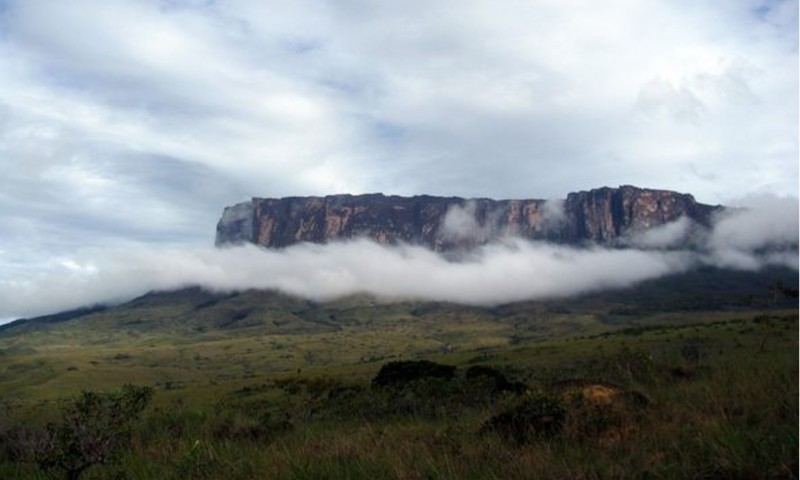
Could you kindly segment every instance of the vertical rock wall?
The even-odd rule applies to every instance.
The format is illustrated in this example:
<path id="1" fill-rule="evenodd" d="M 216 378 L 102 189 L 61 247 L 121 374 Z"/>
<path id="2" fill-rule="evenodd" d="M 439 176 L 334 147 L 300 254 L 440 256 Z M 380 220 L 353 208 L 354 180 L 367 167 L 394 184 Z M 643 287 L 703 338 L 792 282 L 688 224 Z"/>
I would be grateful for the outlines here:
<path id="1" fill-rule="evenodd" d="M 720 208 L 697 203 L 691 195 L 625 186 L 617 188 L 603 188 L 569 194 L 565 201 L 467 199 L 451 197 L 417 196 L 413 197 L 385 196 L 380 194 L 315 197 L 258 198 L 225 209 L 217 227 L 216 245 L 250 242 L 269 248 L 281 248 L 301 242 L 325 243 L 333 240 L 365 237 L 382 244 L 408 243 L 422 245 L 440 251 L 482 244 L 504 236 L 515 236 L 535 240 L 545 240 L 574 245 L 590 243 L 612 244 L 622 237 L 686 217 L 700 225 L 709 226 L 713 212 Z"/>

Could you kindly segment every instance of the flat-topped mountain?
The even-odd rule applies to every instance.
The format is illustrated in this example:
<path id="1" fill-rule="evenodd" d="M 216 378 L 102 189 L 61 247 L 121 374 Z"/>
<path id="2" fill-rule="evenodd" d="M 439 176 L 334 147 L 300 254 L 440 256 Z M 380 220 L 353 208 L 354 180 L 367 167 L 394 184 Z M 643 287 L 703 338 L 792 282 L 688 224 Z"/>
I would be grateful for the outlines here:
<path id="1" fill-rule="evenodd" d="M 593 244 L 614 244 L 628 236 L 675 221 L 684 217 L 699 225 L 709 227 L 713 213 L 723 207 L 697 203 L 691 195 L 662 190 L 644 189 L 630 186 L 615 188 L 602 188 L 572 193 L 562 200 L 522 199 L 515 200 L 467 199 L 456 197 L 416 196 L 412 197 L 388 196 L 382 194 L 313 196 L 307 197 L 258 198 L 226 208 L 217 226 L 216 245 L 222 245 L 248 242 L 270 248 L 280 248 L 303 242 L 324 243 L 340 239 L 367 238 L 382 244 L 406 243 L 426 246 L 437 251 L 445 251 L 453 248 L 479 245 L 508 235 L 534 240 L 546 240 L 570 245 Z"/>

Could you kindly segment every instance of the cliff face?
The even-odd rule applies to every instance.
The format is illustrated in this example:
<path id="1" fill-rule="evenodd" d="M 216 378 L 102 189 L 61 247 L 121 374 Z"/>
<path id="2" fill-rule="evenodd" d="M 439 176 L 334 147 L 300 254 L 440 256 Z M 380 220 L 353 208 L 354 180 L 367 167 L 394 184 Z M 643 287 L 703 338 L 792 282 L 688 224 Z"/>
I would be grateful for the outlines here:
<path id="1" fill-rule="evenodd" d="M 630 234 L 640 232 L 686 217 L 700 225 L 709 227 L 712 213 L 723 208 L 697 203 L 691 195 L 668 191 L 644 189 L 628 186 L 624 186 L 616 189 L 604 188 L 568 194 L 565 204 L 565 215 L 568 220 L 563 226 L 562 237 L 567 243 L 589 241 L 599 243 L 608 243 Z"/>
<path id="2" fill-rule="evenodd" d="M 624 186 L 617 188 L 604 188 L 569 194 L 563 201 L 470 199 L 427 196 L 403 197 L 378 194 L 316 197 L 258 198 L 226 208 L 217 226 L 216 245 L 250 242 L 269 248 L 279 248 L 302 242 L 325 243 L 333 240 L 365 237 L 382 244 L 405 243 L 423 245 L 438 251 L 482 244 L 505 235 L 537 240 L 546 240 L 575 245 L 591 243 L 611 244 L 628 235 L 671 222 L 685 216 L 701 225 L 708 226 L 713 212 L 719 208 L 695 202 L 691 195 Z"/>

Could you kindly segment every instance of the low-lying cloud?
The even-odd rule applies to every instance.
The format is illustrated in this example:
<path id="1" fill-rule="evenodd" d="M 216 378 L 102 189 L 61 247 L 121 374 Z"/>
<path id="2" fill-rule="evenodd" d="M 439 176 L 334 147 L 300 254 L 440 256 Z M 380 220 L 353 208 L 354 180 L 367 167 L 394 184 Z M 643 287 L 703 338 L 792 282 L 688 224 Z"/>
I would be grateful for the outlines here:
<path id="1" fill-rule="evenodd" d="M 490 305 L 522 300 L 560 297 L 624 286 L 705 265 L 752 270 L 774 264 L 798 269 L 798 200 L 761 198 L 746 209 L 731 210 L 717 218 L 708 232 L 684 219 L 629 239 L 629 248 L 576 248 L 509 237 L 477 248 L 473 254 L 456 262 L 423 247 L 406 245 L 383 246 L 364 239 L 319 245 L 302 243 L 282 250 L 267 250 L 251 245 L 223 248 L 164 248 L 142 247 L 86 249 L 67 259 L 62 259 L 50 274 L 0 283 L 0 318 L 39 315 L 90 304 L 124 301 L 151 290 L 164 290 L 199 285 L 213 290 L 274 289 L 297 296 L 323 301 L 357 293 L 368 293 L 385 300 L 418 299 L 442 300 L 475 305 Z M 678 239 L 685 239 L 689 234 L 696 243 L 691 250 L 676 248 Z"/>
<path id="2" fill-rule="evenodd" d="M 442 232 L 445 239 L 455 241 L 479 241 L 490 236 L 489 226 L 488 222 L 483 226 L 479 225 L 475 216 L 476 210 L 476 205 L 474 201 L 468 201 L 463 205 L 454 205 L 449 208 L 444 217 L 442 223 Z"/>
<path id="3" fill-rule="evenodd" d="M 687 217 L 682 217 L 675 221 L 635 234 L 625 239 L 624 243 L 636 247 L 646 249 L 657 249 L 674 248 L 680 246 L 686 245 L 687 242 L 692 240 L 694 235 L 699 235 L 702 230 L 698 230 L 696 225 L 692 220 Z"/>
<path id="4" fill-rule="evenodd" d="M 301 244 L 277 252 L 249 245 L 226 248 L 180 249 L 93 250 L 85 252 L 64 264 L 64 273 L 4 286 L 1 303 L 6 315 L 12 313 L 38 314 L 103 301 L 123 300 L 150 290 L 173 289 L 191 285 L 200 285 L 213 290 L 272 289 L 310 299 L 326 300 L 361 292 L 369 293 L 383 299 L 436 299 L 468 304 L 493 304 L 526 299 L 569 295 L 597 289 L 619 287 L 687 268 L 691 264 L 686 254 L 677 252 L 649 252 L 631 249 L 619 250 L 602 249 L 584 250 L 508 238 L 505 242 L 483 246 L 466 261 L 451 261 L 423 247 L 409 246 L 381 246 L 367 239 L 323 245 Z"/>
<path id="5" fill-rule="evenodd" d="M 690 247 L 702 253 L 698 258 L 704 263 L 724 268 L 756 270 L 766 265 L 783 265 L 798 269 L 798 233 L 800 229 L 800 211 L 796 197 L 754 196 L 744 200 L 744 206 L 728 208 L 716 214 L 712 221 L 712 229 L 705 228 L 684 216 L 673 222 L 629 236 L 623 243 L 634 248 L 647 249 L 673 249 Z"/>
<path id="6" fill-rule="evenodd" d="M 750 251 L 784 249 L 788 247 L 798 247 L 798 229 L 800 229 L 800 212 L 797 199 L 768 196 L 758 196 L 746 199 L 747 207 L 725 211 L 716 220 L 714 228 L 709 240 L 709 244 L 712 249 L 719 252 L 732 251 Z"/>
<path id="7" fill-rule="evenodd" d="M 471 245 L 475 245 L 485 243 L 501 236 L 504 228 L 504 212 L 500 209 L 490 208 L 478 216 L 478 205 L 474 199 L 469 199 L 462 205 L 456 204 L 451 206 L 447 211 L 442 221 L 441 228 L 441 233 L 444 240 Z M 541 227 L 547 230 L 557 230 L 566 219 L 566 214 L 564 210 L 564 199 L 552 199 L 544 202 L 541 207 Z M 479 216 L 484 217 L 479 220 Z"/>

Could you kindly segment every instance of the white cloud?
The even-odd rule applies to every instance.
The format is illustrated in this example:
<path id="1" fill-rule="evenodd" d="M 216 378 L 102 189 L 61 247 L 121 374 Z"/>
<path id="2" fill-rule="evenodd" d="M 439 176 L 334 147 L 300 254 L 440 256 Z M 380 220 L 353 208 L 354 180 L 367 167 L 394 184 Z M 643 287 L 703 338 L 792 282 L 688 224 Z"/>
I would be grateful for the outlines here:
<path id="1" fill-rule="evenodd" d="M 480 241 L 488 236 L 488 226 L 483 226 L 479 225 L 476 219 L 476 203 L 473 201 L 468 201 L 463 205 L 454 205 L 449 208 L 443 219 L 441 227 L 443 237 L 447 240 L 458 242 Z"/>
<path id="2" fill-rule="evenodd" d="M 704 107 L 703 103 L 690 91 L 685 88 L 678 89 L 670 82 L 657 78 L 642 86 L 637 97 L 637 108 L 647 115 L 655 116 L 664 115 L 669 116 L 679 121 L 697 122 Z"/>
<path id="3" fill-rule="evenodd" d="M 647 249 L 659 249 L 680 247 L 686 244 L 692 231 L 693 222 L 686 217 L 682 217 L 677 220 L 666 224 L 637 233 L 626 239 L 624 243 L 637 247 Z"/>
<path id="4" fill-rule="evenodd" d="M 780 265 L 798 269 L 797 202 L 781 198 L 749 199 L 751 207 L 721 217 L 708 235 L 695 238 L 699 250 L 677 250 L 677 241 L 695 233 L 684 219 L 635 237 L 632 243 L 640 248 L 576 248 L 504 237 L 454 261 L 423 247 L 401 245 L 389 248 L 363 239 L 324 245 L 300 244 L 281 250 L 266 250 L 252 245 L 224 248 L 191 248 L 127 246 L 123 248 L 86 248 L 71 257 L 54 258 L 47 274 L 32 274 L 12 280 L 0 280 L 0 317 L 44 314 L 99 302 L 123 301 L 151 290 L 174 289 L 196 284 L 213 290 L 274 289 L 305 298 L 327 300 L 357 293 L 368 293 L 387 300 L 408 299 L 442 300 L 474 305 L 489 305 L 522 300 L 569 296 L 592 291 L 624 287 L 646 280 L 704 265 L 753 270 L 769 265 Z M 476 226 L 468 221 L 469 207 L 458 211 L 458 228 Z"/>
<path id="5" fill-rule="evenodd" d="M 140 0 L 98 1 L 4 0 L 0 12 L 0 244 L 0 281 L 18 281 L 21 257 L 32 269 L 83 245 L 178 244 L 194 247 L 212 242 L 214 222 L 223 207 L 251 197 L 374 192 L 505 198 L 554 198 L 578 190 L 620 183 L 690 192 L 703 202 L 721 203 L 728 197 L 769 192 L 798 195 L 798 113 L 797 2 L 693 2 L 689 4 L 652 0 L 493 2 L 487 0 L 384 2 L 364 0 L 261 3 L 244 0 L 220 2 Z"/>
<path id="6" fill-rule="evenodd" d="M 776 167 L 786 169 L 797 154 L 797 141 L 781 146 L 785 138 L 795 138 L 797 66 L 793 2 L 779 2 L 760 13 L 748 3 L 675 6 L 657 1 L 576 2 L 512 2 L 501 8 L 487 1 L 461 2 L 457 8 L 443 2 L 404 3 L 402 7 L 368 2 L 322 5 L 310 1 L 264 7 L 247 2 L 165 5 L 155 1 L 98 2 L 91 0 L 62 3 L 12 0 L 5 14 L 4 61 L 17 66 L 6 73 L 5 100 L 12 102 L 12 116 L 57 127 L 64 122 L 77 127 L 70 135 L 87 138 L 79 150 L 93 152 L 99 147 L 142 152 L 200 162 L 248 184 L 282 194 L 352 192 L 392 189 L 394 193 L 440 193 L 498 197 L 559 196 L 577 188 L 626 183 L 693 191 L 699 198 L 719 196 L 713 185 L 700 179 L 687 188 L 686 172 L 674 164 L 710 164 L 722 174 L 714 183 L 738 182 L 768 149 L 776 153 Z M 680 130 L 659 122 L 637 125 L 636 101 L 643 109 L 697 122 L 696 128 Z M 762 182 L 750 182 L 758 192 L 777 185 L 785 194 L 797 189 L 766 171 Z M 617 158 L 620 170 L 600 176 L 592 167 L 605 155 Z M 461 171 L 457 191 L 441 191 L 443 175 L 455 170 Z M 577 174 L 569 176 L 578 187 L 545 168 L 555 162 Z M 36 92 L 36 109 L 21 104 L 24 91 Z M 329 166 L 323 175 L 306 175 L 321 163 Z M 663 158 L 672 168 L 650 170 Z M 382 177 L 388 167 L 395 173 L 391 180 Z M 383 136 L 387 126 L 399 135 Z"/>
<path id="7" fill-rule="evenodd" d="M 744 207 L 727 211 L 719 216 L 715 221 L 714 229 L 708 239 L 708 246 L 712 252 L 714 263 L 727 267 L 755 270 L 765 263 L 787 265 L 797 268 L 798 262 L 797 250 L 800 227 L 800 211 L 797 198 L 766 196 L 752 196 L 742 200 Z"/>
<path id="8" fill-rule="evenodd" d="M 134 249 L 130 250 L 98 249 L 83 251 L 74 259 L 58 261 L 60 272 L 26 281 L 2 282 L 0 315 L 36 315 L 101 302 L 125 300 L 153 289 L 172 289 L 197 284 L 215 290 L 231 290 L 252 288 L 275 289 L 305 298 L 327 300 L 355 293 L 367 292 L 383 299 L 435 299 L 471 304 L 492 304 L 532 298 L 558 297 L 606 288 L 623 287 L 639 281 L 687 268 L 687 257 L 677 253 L 656 253 L 631 250 L 580 250 L 514 240 L 486 246 L 468 260 L 454 262 L 421 247 L 387 247 L 363 240 L 322 246 L 304 244 L 277 251 L 267 251 L 250 245 L 221 249 Z"/>
<path id="9" fill-rule="evenodd" d="M 564 209 L 564 199 L 550 199 L 545 202 L 542 208 L 542 219 L 544 227 L 556 230 L 567 219 L 565 210 Z"/>
<path id="10" fill-rule="evenodd" d="M 761 195 L 742 199 L 743 207 L 736 209 L 730 209 L 722 214 L 716 219 L 713 233 L 710 238 L 710 243 L 713 248 L 718 249 L 756 250 L 770 247 L 797 246 L 800 227 L 800 211 L 797 198 L 766 196 Z"/>

